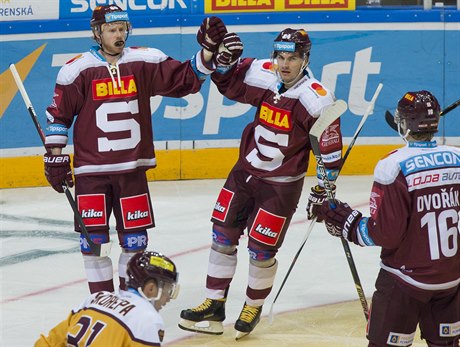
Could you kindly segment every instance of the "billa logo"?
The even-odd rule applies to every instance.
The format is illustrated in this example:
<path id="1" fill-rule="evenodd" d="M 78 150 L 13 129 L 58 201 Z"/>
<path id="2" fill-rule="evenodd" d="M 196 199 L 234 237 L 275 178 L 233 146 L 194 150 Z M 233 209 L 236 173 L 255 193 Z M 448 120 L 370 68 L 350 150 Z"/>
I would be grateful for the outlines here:
<path id="1" fill-rule="evenodd" d="M 133 75 L 121 77 L 121 86 L 114 85 L 112 79 L 110 78 L 99 80 L 94 80 L 92 83 L 92 88 L 93 100 L 109 99 L 116 98 L 120 98 L 137 94 L 137 87 Z"/>
<path id="2" fill-rule="evenodd" d="M 285 8 L 288 9 L 331 9 L 348 8 L 349 0 L 285 0 Z"/>
<path id="3" fill-rule="evenodd" d="M 292 129 L 291 111 L 289 111 L 277 108 L 264 102 L 260 108 L 259 117 L 260 121 L 264 124 L 274 129 L 288 131 Z"/>
<path id="4" fill-rule="evenodd" d="M 211 8 L 215 11 L 220 11 L 227 10 L 225 11 L 246 10 L 275 10 L 275 0 L 212 0 L 212 4 Z"/>

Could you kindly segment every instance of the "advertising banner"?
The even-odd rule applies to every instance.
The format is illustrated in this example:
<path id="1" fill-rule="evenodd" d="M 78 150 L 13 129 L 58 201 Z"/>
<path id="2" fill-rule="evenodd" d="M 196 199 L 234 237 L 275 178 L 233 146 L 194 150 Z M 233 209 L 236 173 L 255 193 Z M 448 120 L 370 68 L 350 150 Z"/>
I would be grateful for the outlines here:
<path id="1" fill-rule="evenodd" d="M 314 30 L 325 26 L 295 23 L 309 29 L 312 45 L 310 67 L 314 75 L 334 92 L 337 98 L 344 99 L 350 108 L 343 117 L 343 136 L 352 136 L 379 82 L 385 84 L 374 111 L 378 116 L 369 118 L 360 138 L 360 143 L 387 143 L 387 137 L 398 135 L 385 124 L 383 115 L 386 109 L 392 110 L 403 93 L 414 88 L 431 90 L 440 100 L 442 106 L 457 100 L 460 82 L 457 78 L 460 68 L 455 50 L 446 50 L 445 47 L 459 47 L 459 31 L 426 30 L 427 25 L 412 24 L 413 30 L 399 30 L 395 23 L 389 31 L 349 30 L 348 24 L 340 25 L 329 31 Z M 239 104 L 224 98 L 208 77 L 200 92 L 178 99 L 157 96 L 151 99 L 153 121 L 156 141 L 207 141 L 238 140 L 245 125 L 253 118 L 255 110 L 250 105 Z M 28 72 L 24 81 L 36 110 L 45 126 L 44 110 L 52 100 L 55 81 L 59 69 L 65 62 L 94 44 L 88 32 L 74 38 L 48 38 L 38 37 L 34 40 L 0 42 L 1 52 L 8 52 L 8 59 L 2 59 L 0 66 L 3 78 L 7 77 L 8 63 L 14 62 Z M 19 95 L 4 98 L 0 123 L 0 148 L 10 148 L 40 146 L 40 140 L 28 118 Z M 185 34 L 162 34 L 162 29 L 149 29 L 150 35 L 140 34 L 134 29 L 133 35 L 129 37 L 128 45 L 154 47 L 179 60 L 187 60 L 198 51 L 199 47 L 195 40 L 195 33 Z M 286 26 L 259 26 L 260 32 L 241 32 L 240 35 L 245 45 L 244 56 L 265 59 L 270 58 L 274 37 Z M 456 137 L 460 128 L 460 117 L 451 116 L 443 119 L 448 125 L 441 124 L 443 136 Z M 398 45 L 397 59 L 394 50 L 394 44 Z M 426 71 L 430 71 L 430 79 L 426 75 Z M 289 28 L 295 24 L 285 24 Z"/>
<path id="2" fill-rule="evenodd" d="M 114 4 L 127 11 L 130 17 L 135 16 L 163 15 L 174 14 L 189 14 L 193 12 L 192 0 L 111 0 L 61 0 L 59 15 L 60 19 L 66 19 L 70 18 L 74 19 L 83 18 L 90 18 L 95 7 L 102 5 L 109 5 Z"/>
<path id="3" fill-rule="evenodd" d="M 59 0 L 36 1 L 30 0 L 10 0 L 8 1 L 0 1 L 0 21 L 36 20 L 41 19 L 59 19 Z"/>
<path id="4" fill-rule="evenodd" d="M 271 12 L 294 11 L 316 11 L 353 10 L 356 8 L 356 4 L 355 0 L 205 0 L 205 13 L 229 13 L 236 12 L 240 13 L 249 12 Z"/>

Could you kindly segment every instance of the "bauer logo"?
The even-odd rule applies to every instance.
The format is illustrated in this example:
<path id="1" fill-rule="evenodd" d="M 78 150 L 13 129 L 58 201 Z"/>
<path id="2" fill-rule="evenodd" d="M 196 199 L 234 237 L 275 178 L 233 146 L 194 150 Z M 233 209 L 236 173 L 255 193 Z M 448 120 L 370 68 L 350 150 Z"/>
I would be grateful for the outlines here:
<path id="1" fill-rule="evenodd" d="M 249 236 L 256 240 L 260 242 L 271 246 L 275 246 L 278 241 L 285 223 L 286 219 L 285 217 L 275 215 L 263 209 L 259 209 L 255 219 L 249 233 Z"/>
<path id="2" fill-rule="evenodd" d="M 107 224 L 105 194 L 89 194 L 87 195 L 78 195 L 77 198 L 78 205 L 78 209 L 81 215 L 86 226 L 104 226 Z"/>
<path id="3" fill-rule="evenodd" d="M 212 217 L 220 221 L 225 222 L 232 199 L 233 199 L 234 193 L 224 188 L 223 188 L 220 193 L 219 195 L 213 211 Z"/>
<path id="4" fill-rule="evenodd" d="M 110 78 L 100 80 L 96 80 L 92 81 L 92 88 L 93 100 L 98 100 L 118 98 L 123 98 L 128 96 L 132 96 L 137 94 L 137 88 L 133 75 L 129 76 L 125 76 L 121 78 L 121 86 L 114 84 L 112 79 Z M 119 79 L 115 78 L 115 82 Z"/>
<path id="5" fill-rule="evenodd" d="M 260 108 L 259 117 L 260 122 L 266 125 L 271 128 L 278 130 L 290 131 L 292 128 L 292 120 L 290 111 L 277 108 L 264 102 Z"/>
<path id="6" fill-rule="evenodd" d="M 123 221 L 125 229 L 131 229 L 135 228 L 148 227 L 152 226 L 153 221 L 151 213 L 149 197 L 146 193 L 141 195 L 123 198 L 120 199 L 121 209 L 122 209 Z"/>

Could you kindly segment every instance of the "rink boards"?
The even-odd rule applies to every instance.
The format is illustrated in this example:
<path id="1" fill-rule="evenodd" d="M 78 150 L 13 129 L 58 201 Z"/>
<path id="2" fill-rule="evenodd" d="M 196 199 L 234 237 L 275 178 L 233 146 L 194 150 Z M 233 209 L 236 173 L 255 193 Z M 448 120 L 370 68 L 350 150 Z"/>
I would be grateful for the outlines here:
<path id="1" fill-rule="evenodd" d="M 443 107 L 460 98 L 460 62 L 458 58 L 460 43 L 460 21 L 441 22 L 429 17 L 430 22 L 410 22 L 407 18 L 397 23 L 330 23 L 326 24 L 292 21 L 279 24 L 230 25 L 229 30 L 238 32 L 245 44 L 244 56 L 262 59 L 270 56 L 274 37 L 285 27 L 304 28 L 308 30 L 313 44 L 310 67 L 316 77 L 332 90 L 338 98 L 346 100 L 350 108 L 342 117 L 342 130 L 346 145 L 353 135 L 378 84 L 384 84 L 373 113 L 367 121 L 342 174 L 372 174 L 376 162 L 389 151 L 404 144 L 395 132 L 385 123 L 384 114 L 387 109 L 393 112 L 398 99 L 408 90 L 429 90 L 437 96 Z M 56 77 L 60 67 L 77 54 L 87 50 L 93 43 L 90 31 L 76 31 L 13 35 L 1 35 L 0 85 L 2 100 L 0 111 L 0 188 L 44 185 L 41 142 L 8 71 L 9 63 L 16 64 L 43 127 L 46 127 L 44 111 L 51 101 Z M 221 96 L 212 82 L 208 78 L 199 93 L 179 99 L 155 97 L 151 100 L 154 134 L 159 167 L 149 171 L 149 179 L 224 178 L 237 158 L 239 138 L 246 124 L 253 119 L 255 108 L 235 103 Z M 154 47 L 179 60 L 189 59 L 198 49 L 195 39 L 197 26 L 168 27 L 135 29 L 128 41 L 129 45 Z M 442 119 L 439 135 L 439 141 L 459 146 L 460 112 L 458 108 Z"/>

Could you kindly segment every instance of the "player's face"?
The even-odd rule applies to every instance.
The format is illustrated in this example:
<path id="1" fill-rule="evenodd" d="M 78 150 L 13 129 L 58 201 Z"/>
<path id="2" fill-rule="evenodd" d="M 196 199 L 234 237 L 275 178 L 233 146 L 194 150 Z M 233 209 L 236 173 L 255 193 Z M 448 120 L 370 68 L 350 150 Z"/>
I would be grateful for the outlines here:
<path id="1" fill-rule="evenodd" d="M 279 52 L 276 57 L 278 72 L 282 79 L 285 84 L 293 84 L 299 80 L 302 76 L 301 71 L 304 61 L 298 52 L 290 53 L 292 52 Z"/>
<path id="2" fill-rule="evenodd" d="M 125 46 L 127 35 L 127 22 L 115 22 L 113 23 L 107 23 L 102 25 L 101 32 L 101 40 L 104 50 L 109 53 L 114 54 L 120 54 Z"/>

